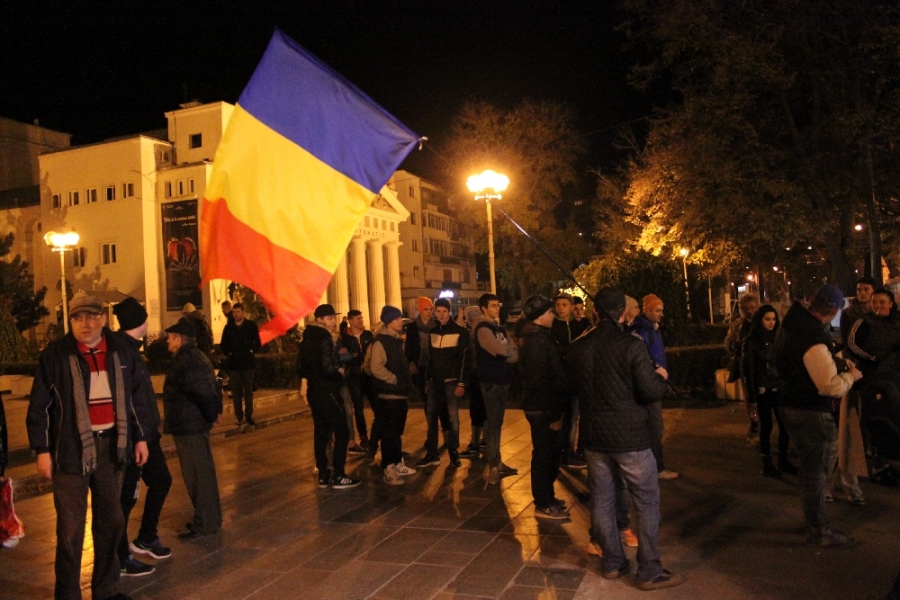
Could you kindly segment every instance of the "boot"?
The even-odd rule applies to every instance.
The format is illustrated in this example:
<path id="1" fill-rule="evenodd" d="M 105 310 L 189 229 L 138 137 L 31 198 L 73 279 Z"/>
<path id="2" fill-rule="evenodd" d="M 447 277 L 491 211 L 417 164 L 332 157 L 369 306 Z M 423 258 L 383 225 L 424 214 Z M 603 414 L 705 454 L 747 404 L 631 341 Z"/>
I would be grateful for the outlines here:
<path id="1" fill-rule="evenodd" d="M 781 473 L 774 465 L 770 456 L 763 455 L 762 460 L 763 464 L 762 475 L 766 477 L 781 478 Z"/>
<path id="2" fill-rule="evenodd" d="M 790 462 L 789 458 L 786 453 L 779 453 L 778 469 L 783 473 L 789 475 L 795 476 L 799 474 L 799 469 L 797 466 Z"/>

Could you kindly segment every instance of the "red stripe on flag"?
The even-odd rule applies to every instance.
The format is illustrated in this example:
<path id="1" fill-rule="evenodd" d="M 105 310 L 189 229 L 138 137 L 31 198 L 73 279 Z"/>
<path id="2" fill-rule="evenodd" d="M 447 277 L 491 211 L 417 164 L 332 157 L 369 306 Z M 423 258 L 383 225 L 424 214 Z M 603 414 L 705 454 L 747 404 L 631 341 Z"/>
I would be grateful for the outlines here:
<path id="1" fill-rule="evenodd" d="M 308 314 L 317 306 L 332 277 L 319 266 L 293 252 L 274 244 L 264 236 L 237 219 L 229 210 L 225 199 L 212 202 L 204 199 L 201 210 L 201 240 L 205 241 L 203 248 L 205 269 L 202 275 L 204 283 L 217 278 L 232 280 L 252 289 L 261 296 L 268 308 L 276 315 L 260 328 L 260 337 L 263 344 L 284 333 Z"/>

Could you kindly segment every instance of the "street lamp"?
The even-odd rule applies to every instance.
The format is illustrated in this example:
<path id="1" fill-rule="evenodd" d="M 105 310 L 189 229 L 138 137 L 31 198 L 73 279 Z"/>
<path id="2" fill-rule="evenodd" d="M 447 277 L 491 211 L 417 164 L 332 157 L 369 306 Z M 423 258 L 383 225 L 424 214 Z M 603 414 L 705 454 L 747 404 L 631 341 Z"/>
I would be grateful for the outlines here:
<path id="1" fill-rule="evenodd" d="M 788 302 L 790 301 L 789 281 L 787 279 L 787 272 L 786 268 L 780 270 L 778 266 L 773 266 L 773 269 L 776 273 L 780 272 L 783 276 L 784 281 L 785 295 Z"/>
<path id="2" fill-rule="evenodd" d="M 77 244 L 79 240 L 79 236 L 76 232 L 60 233 L 50 231 L 45 234 L 44 240 L 53 252 L 59 252 L 60 256 L 61 278 L 61 287 L 62 305 L 64 332 L 69 333 L 67 302 L 65 270 L 65 252 L 74 248 Z"/>
<path id="3" fill-rule="evenodd" d="M 689 250 L 686 248 L 681 248 L 680 253 L 683 263 L 684 275 L 686 302 L 688 317 L 690 319 L 692 318 L 690 304 L 689 283 L 688 278 L 688 274 L 686 264 L 686 259 L 689 254 Z"/>
<path id="4" fill-rule="evenodd" d="M 509 184 L 509 178 L 492 170 L 485 170 L 484 172 L 470 176 L 467 180 L 467 188 L 475 194 L 475 201 L 483 199 L 486 201 L 488 237 L 491 293 L 496 295 L 495 257 L 494 253 L 491 200 L 498 200 L 502 198 L 501 193 L 505 191 Z"/>

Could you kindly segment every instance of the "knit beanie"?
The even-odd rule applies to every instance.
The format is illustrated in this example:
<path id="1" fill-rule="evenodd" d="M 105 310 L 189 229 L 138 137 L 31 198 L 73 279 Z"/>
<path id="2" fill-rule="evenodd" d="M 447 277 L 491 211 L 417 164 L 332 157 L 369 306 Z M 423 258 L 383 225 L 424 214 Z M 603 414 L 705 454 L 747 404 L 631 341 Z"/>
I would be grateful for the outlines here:
<path id="1" fill-rule="evenodd" d="M 398 308 L 388 305 L 383 307 L 380 315 L 380 319 L 385 326 L 399 318 L 402 318 L 402 312 Z"/>
<path id="2" fill-rule="evenodd" d="M 634 298 L 630 296 L 626 295 L 625 298 L 625 304 L 626 310 L 630 310 L 639 307 L 638 301 Z"/>
<path id="3" fill-rule="evenodd" d="M 647 312 L 651 310 L 657 306 L 663 306 L 663 301 L 656 295 L 651 293 L 647 295 L 643 298 L 643 312 Z"/>
<path id="4" fill-rule="evenodd" d="M 113 312 L 117 317 L 121 330 L 128 331 L 141 326 L 147 321 L 148 314 L 145 308 L 133 297 L 127 297 L 127 298 L 113 306 Z"/>
<path id="5" fill-rule="evenodd" d="M 614 288 L 603 288 L 596 293 L 594 297 L 595 305 L 601 315 L 605 312 L 608 317 L 614 319 L 618 319 L 623 312 L 625 307 L 625 295 L 620 289 Z"/>
<path id="6" fill-rule="evenodd" d="M 433 307 L 433 303 L 431 299 L 427 297 L 421 296 L 423 297 L 418 297 L 416 301 L 417 311 L 420 312 L 425 309 Z"/>
<path id="7" fill-rule="evenodd" d="M 532 321 L 540 317 L 554 306 L 554 301 L 544 295 L 533 295 L 524 302 L 522 313 L 526 320 Z"/>

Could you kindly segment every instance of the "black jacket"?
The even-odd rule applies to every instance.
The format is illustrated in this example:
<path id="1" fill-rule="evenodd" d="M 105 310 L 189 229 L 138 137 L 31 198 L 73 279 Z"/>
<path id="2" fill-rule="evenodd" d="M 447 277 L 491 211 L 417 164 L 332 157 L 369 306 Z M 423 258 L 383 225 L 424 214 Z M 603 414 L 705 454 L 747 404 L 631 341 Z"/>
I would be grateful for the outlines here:
<path id="1" fill-rule="evenodd" d="M 85 397 L 89 397 L 90 368 L 79 352 L 75 338 L 71 332 L 63 337 L 50 343 L 40 355 L 31 393 L 26 423 L 31 448 L 37 453 L 51 452 L 55 468 L 68 473 L 82 474 L 82 449 L 74 403 L 73 384 L 68 356 L 75 354 L 78 358 L 85 387 Z M 118 353 L 122 367 L 129 427 L 129 456 L 134 441 L 144 441 L 150 419 L 146 412 L 146 403 L 133 401 L 135 396 L 144 393 L 133 355 L 123 347 L 120 340 L 107 328 L 102 331 L 107 344 L 107 369 L 112 397 L 116 397 L 113 354 Z"/>
<path id="2" fill-rule="evenodd" d="M 381 345 L 384 350 L 386 358 L 385 368 L 396 377 L 396 383 L 392 384 L 374 375 L 371 379 L 371 385 L 374 392 L 379 395 L 400 396 L 406 396 L 412 393 L 414 387 L 409 370 L 409 364 L 403 349 L 403 343 L 401 339 L 380 330 L 375 336 L 374 344 Z"/>
<path id="3" fill-rule="evenodd" d="M 742 369 L 748 394 L 751 400 L 755 401 L 759 394 L 759 388 L 765 388 L 769 390 L 782 389 L 782 384 L 776 364 L 775 341 L 775 332 L 769 332 L 759 337 L 751 335 L 744 339 L 741 355 L 743 362 Z"/>
<path id="4" fill-rule="evenodd" d="M 348 326 L 340 335 L 340 343 L 341 347 L 347 349 L 349 356 L 340 361 L 348 367 L 348 376 L 352 376 L 359 377 L 362 373 L 362 367 L 367 349 L 374 341 L 374 334 L 368 330 L 363 330 L 358 338 L 350 332 L 350 328 Z"/>
<path id="5" fill-rule="evenodd" d="M 430 332 L 430 342 L 428 356 L 427 380 L 441 383 L 456 380 L 464 387 L 468 382 L 469 361 L 468 355 L 471 351 L 470 337 L 467 329 L 451 319 L 444 325 L 436 320 L 435 325 Z"/>
<path id="6" fill-rule="evenodd" d="M 425 367 L 428 363 L 429 334 L 431 330 L 435 325 L 436 321 L 433 316 L 428 322 L 422 322 L 421 317 L 418 317 L 408 324 L 406 332 L 406 340 L 404 351 L 408 362 L 420 367 Z"/>
<path id="7" fill-rule="evenodd" d="M 118 331 L 113 334 L 129 352 L 133 353 L 132 359 L 135 366 L 135 376 L 138 380 L 140 393 L 136 393 L 134 399 L 135 404 L 139 401 L 145 405 L 148 421 L 144 430 L 148 440 L 155 435 L 158 440 L 160 436 L 159 428 L 161 420 L 156 395 L 153 389 L 152 382 L 148 368 L 140 354 L 139 349 L 143 345 L 143 341 L 132 337 L 123 331 Z"/>
<path id="8" fill-rule="evenodd" d="M 212 364 L 207 356 L 195 344 L 185 344 L 176 352 L 173 362 L 167 371 L 164 385 L 163 396 L 165 415 L 164 432 L 175 435 L 186 435 L 208 432 L 222 411 L 222 396 Z"/>
<path id="9" fill-rule="evenodd" d="M 558 421 L 568 408 L 570 396 L 566 375 L 558 346 L 551 336 L 551 329 L 540 326 L 528 320 L 521 328 L 522 343 L 519 355 L 518 366 L 522 385 L 521 402 L 522 410 L 528 412 L 541 412 L 553 422 Z"/>
<path id="10" fill-rule="evenodd" d="M 334 343 L 331 333 L 324 327 L 313 321 L 304 329 L 303 338 L 299 346 L 297 361 L 297 373 L 299 377 L 307 379 L 309 390 L 327 392 L 339 392 L 344 382 L 344 378 L 340 372 Z"/>
<path id="11" fill-rule="evenodd" d="M 662 399 L 667 391 L 666 381 L 656 373 L 650 356 L 642 340 L 624 331 L 616 324 L 604 319 L 596 328 L 571 344 L 568 356 L 570 371 L 579 400 L 580 414 L 579 434 L 583 448 L 599 452 L 630 452 L 650 449 L 654 441 L 649 405 Z"/>
<path id="12" fill-rule="evenodd" d="M 827 412 L 831 412 L 832 398 L 820 395 L 803 362 L 803 357 L 810 348 L 823 343 L 834 356 L 835 346 L 831 336 L 821 321 L 800 303 L 795 301 L 785 316 L 776 337 L 775 347 L 777 368 L 784 383 L 783 405 L 788 407 Z M 846 364 L 837 359 L 838 371 L 846 370 Z"/>
<path id="13" fill-rule="evenodd" d="M 258 328 L 255 322 L 245 318 L 239 327 L 235 322 L 230 322 L 224 327 L 220 348 L 227 358 L 227 369 L 238 371 L 249 370 L 255 368 L 255 354 L 260 350 L 261 346 Z"/>

